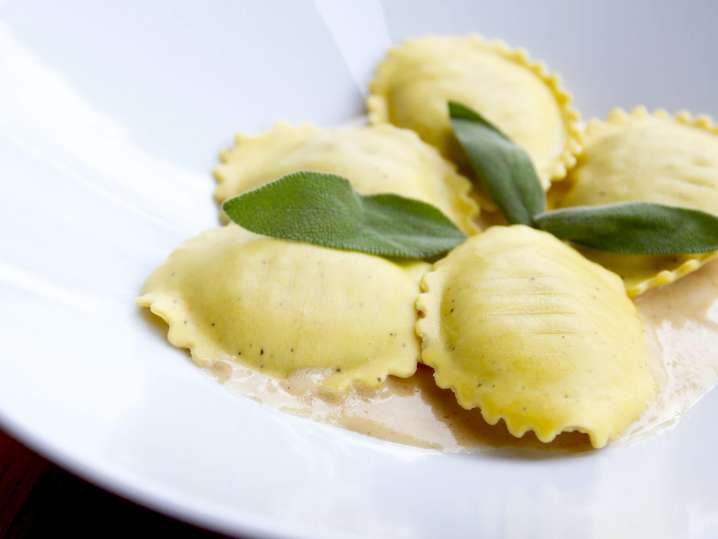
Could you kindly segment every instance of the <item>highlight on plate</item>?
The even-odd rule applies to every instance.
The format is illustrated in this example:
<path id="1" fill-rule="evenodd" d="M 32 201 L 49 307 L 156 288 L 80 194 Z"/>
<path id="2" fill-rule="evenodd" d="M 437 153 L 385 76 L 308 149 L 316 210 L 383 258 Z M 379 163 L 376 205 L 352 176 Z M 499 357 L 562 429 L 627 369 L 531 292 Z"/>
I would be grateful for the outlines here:
<path id="1" fill-rule="evenodd" d="M 222 224 L 183 243 L 147 280 L 137 302 L 167 322 L 169 343 L 189 350 L 194 362 L 240 393 L 284 409 L 386 439 L 448 450 L 476 450 L 495 445 L 552 449 L 632 442 L 672 425 L 718 381 L 718 358 L 703 352 L 718 349 L 718 325 L 709 312 L 718 305 L 718 268 L 708 263 L 718 251 L 718 129 L 707 116 L 616 109 L 607 119 L 589 119 L 585 131 L 570 96 L 557 76 L 521 50 L 473 35 L 413 37 L 388 52 L 369 87 L 368 126 L 327 128 L 281 123 L 257 136 L 237 135 L 233 147 L 222 152 L 215 172 Z"/>

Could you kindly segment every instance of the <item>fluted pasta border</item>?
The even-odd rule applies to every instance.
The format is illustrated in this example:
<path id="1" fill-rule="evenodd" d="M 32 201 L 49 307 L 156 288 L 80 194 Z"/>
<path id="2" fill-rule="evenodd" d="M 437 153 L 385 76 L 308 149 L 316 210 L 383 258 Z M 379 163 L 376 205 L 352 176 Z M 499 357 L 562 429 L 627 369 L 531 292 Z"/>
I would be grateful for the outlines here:
<path id="1" fill-rule="evenodd" d="M 512 48 L 503 40 L 488 40 L 478 34 L 472 34 L 462 38 L 478 47 L 492 52 L 529 70 L 546 85 L 554 97 L 559 107 L 566 132 L 566 139 L 562 149 L 546 172 L 548 177 L 542 179 L 547 190 L 551 182 L 563 180 L 567 176 L 568 170 L 576 164 L 576 157 L 581 151 L 583 143 L 583 126 L 579 112 L 572 105 L 573 95 L 565 89 L 559 76 L 549 71 L 545 63 L 532 59 L 524 48 Z M 439 37 L 434 34 L 421 37 L 408 39 L 389 50 L 384 59 L 377 69 L 374 77 L 370 84 L 367 106 L 370 124 L 390 123 L 388 105 L 382 91 L 384 73 L 390 60 L 399 54 L 402 49 L 427 38 Z"/>

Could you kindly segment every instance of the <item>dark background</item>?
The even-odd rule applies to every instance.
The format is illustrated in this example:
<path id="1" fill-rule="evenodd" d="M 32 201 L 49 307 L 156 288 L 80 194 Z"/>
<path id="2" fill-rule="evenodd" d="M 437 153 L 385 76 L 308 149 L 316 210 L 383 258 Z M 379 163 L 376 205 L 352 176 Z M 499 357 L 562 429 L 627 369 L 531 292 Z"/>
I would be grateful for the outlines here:
<path id="1" fill-rule="evenodd" d="M 53 538 L 72 536 L 94 536 L 98 537 L 133 536 L 139 532 L 150 537 L 157 533 L 159 537 L 175 536 L 210 539 L 223 536 L 194 527 L 151 511 L 105 491 L 77 477 L 40 457 L 0 430 L 0 539 Z"/>

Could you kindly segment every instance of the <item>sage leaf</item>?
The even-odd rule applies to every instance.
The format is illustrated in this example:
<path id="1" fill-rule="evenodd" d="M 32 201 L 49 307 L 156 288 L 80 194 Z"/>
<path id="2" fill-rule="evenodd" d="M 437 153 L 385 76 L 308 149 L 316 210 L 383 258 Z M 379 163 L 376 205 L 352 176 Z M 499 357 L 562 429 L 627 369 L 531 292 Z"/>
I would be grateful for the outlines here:
<path id="1" fill-rule="evenodd" d="M 511 224 L 533 225 L 533 216 L 545 210 L 545 194 L 533 164 L 527 152 L 514 142 L 480 114 L 459 103 L 449 102 L 448 108 L 454 133 L 465 153 L 478 180 Z"/>
<path id="2" fill-rule="evenodd" d="M 348 180 L 337 175 L 307 171 L 302 171 L 285 176 L 227 201 L 223 205 L 223 209 L 232 221 L 250 231 L 271 237 L 309 243 L 326 247 L 355 251 L 395 258 L 425 259 L 441 255 L 464 241 L 465 236 L 441 211 L 430 204 L 392 194 L 363 196 L 355 192 Z"/>
<path id="3" fill-rule="evenodd" d="M 638 202 L 595 206 L 570 207 L 542 213 L 535 217 L 535 222 L 538 227 L 564 240 L 599 250 L 629 254 L 658 255 L 669 255 L 708 252 L 718 250 L 718 217 L 708 213 L 693 209 Z"/>

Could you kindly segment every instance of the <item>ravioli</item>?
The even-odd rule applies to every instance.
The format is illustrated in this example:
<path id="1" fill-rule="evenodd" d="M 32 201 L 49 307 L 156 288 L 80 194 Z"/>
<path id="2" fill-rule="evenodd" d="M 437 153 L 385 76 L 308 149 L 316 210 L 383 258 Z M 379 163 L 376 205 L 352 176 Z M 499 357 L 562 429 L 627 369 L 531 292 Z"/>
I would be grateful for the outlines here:
<path id="1" fill-rule="evenodd" d="M 341 391 L 354 384 L 372 387 L 383 383 L 387 376 L 409 377 L 415 372 L 419 350 L 414 328 L 416 314 L 413 305 L 419 290 L 419 279 L 429 266 L 422 262 L 396 263 L 379 257 L 268 238 L 252 234 L 233 224 L 202 233 L 181 246 L 148 279 L 138 301 L 169 324 L 168 340 L 175 346 L 190 349 L 194 362 L 203 367 L 211 367 L 215 362 L 235 360 L 274 376 L 284 377 L 303 369 L 322 370 L 330 375 L 324 380 L 325 387 Z"/>
<path id="2" fill-rule="evenodd" d="M 475 233 L 478 229 L 473 219 L 478 215 L 478 206 L 470 196 L 471 183 L 461 175 L 431 147 L 422 142 L 413 132 L 389 126 L 371 127 L 320 128 L 310 125 L 294 126 L 281 122 L 269 131 L 257 137 L 237 135 L 234 147 L 221 153 L 221 163 L 214 171 L 219 184 L 214 194 L 220 202 L 290 173 L 305 170 L 333 173 L 347 178 L 358 192 L 365 195 L 389 192 L 416 199 L 436 206 L 467 234 Z"/>
<path id="3" fill-rule="evenodd" d="M 494 227 L 470 239 L 442 260 L 423 278 L 417 309 L 423 317 L 417 322 L 417 332 L 422 340 L 422 361 L 435 369 L 435 380 L 439 387 L 452 389 L 460 405 L 465 409 L 480 408 L 483 418 L 492 425 L 503 419 L 512 435 L 519 437 L 531 429 L 542 442 L 548 442 L 564 431 L 587 432 L 594 447 L 603 447 L 640 416 L 657 392 L 648 363 L 648 355 L 641 324 L 635 307 L 626 295 L 619 277 L 591 262 L 549 234 L 519 225 L 508 227 Z"/>
<path id="4" fill-rule="evenodd" d="M 447 110 L 448 100 L 457 101 L 483 114 L 529 153 L 546 189 L 552 180 L 561 180 L 566 174 L 567 168 L 573 165 L 581 143 L 581 133 L 578 114 L 571 106 L 571 97 L 562 87 L 557 76 L 549 73 L 543 65 L 531 61 L 523 50 L 511 50 L 503 42 L 487 41 L 476 35 L 446 37 L 432 36 L 410 39 L 389 52 L 371 83 L 368 104 L 370 122 L 374 124 L 390 123 L 416 131 L 425 141 L 439 149 L 442 154 L 466 169 L 468 163 L 453 135 Z"/>
<path id="5" fill-rule="evenodd" d="M 585 149 L 576 166 L 570 173 L 571 187 L 558 203 L 560 207 L 606 204 L 633 201 L 640 201 L 693 208 L 718 215 L 718 130 L 707 117 L 694 118 L 684 112 L 673 117 L 661 110 L 650 113 L 642 106 L 629 113 L 619 110 L 613 111 L 606 121 L 593 120 L 589 123 Z M 706 261 L 714 257 L 716 253 L 682 256 L 645 256 L 605 253 L 583 250 L 587 256 L 622 276 L 629 294 L 634 297 L 653 287 L 668 284 L 697 269 Z"/>

